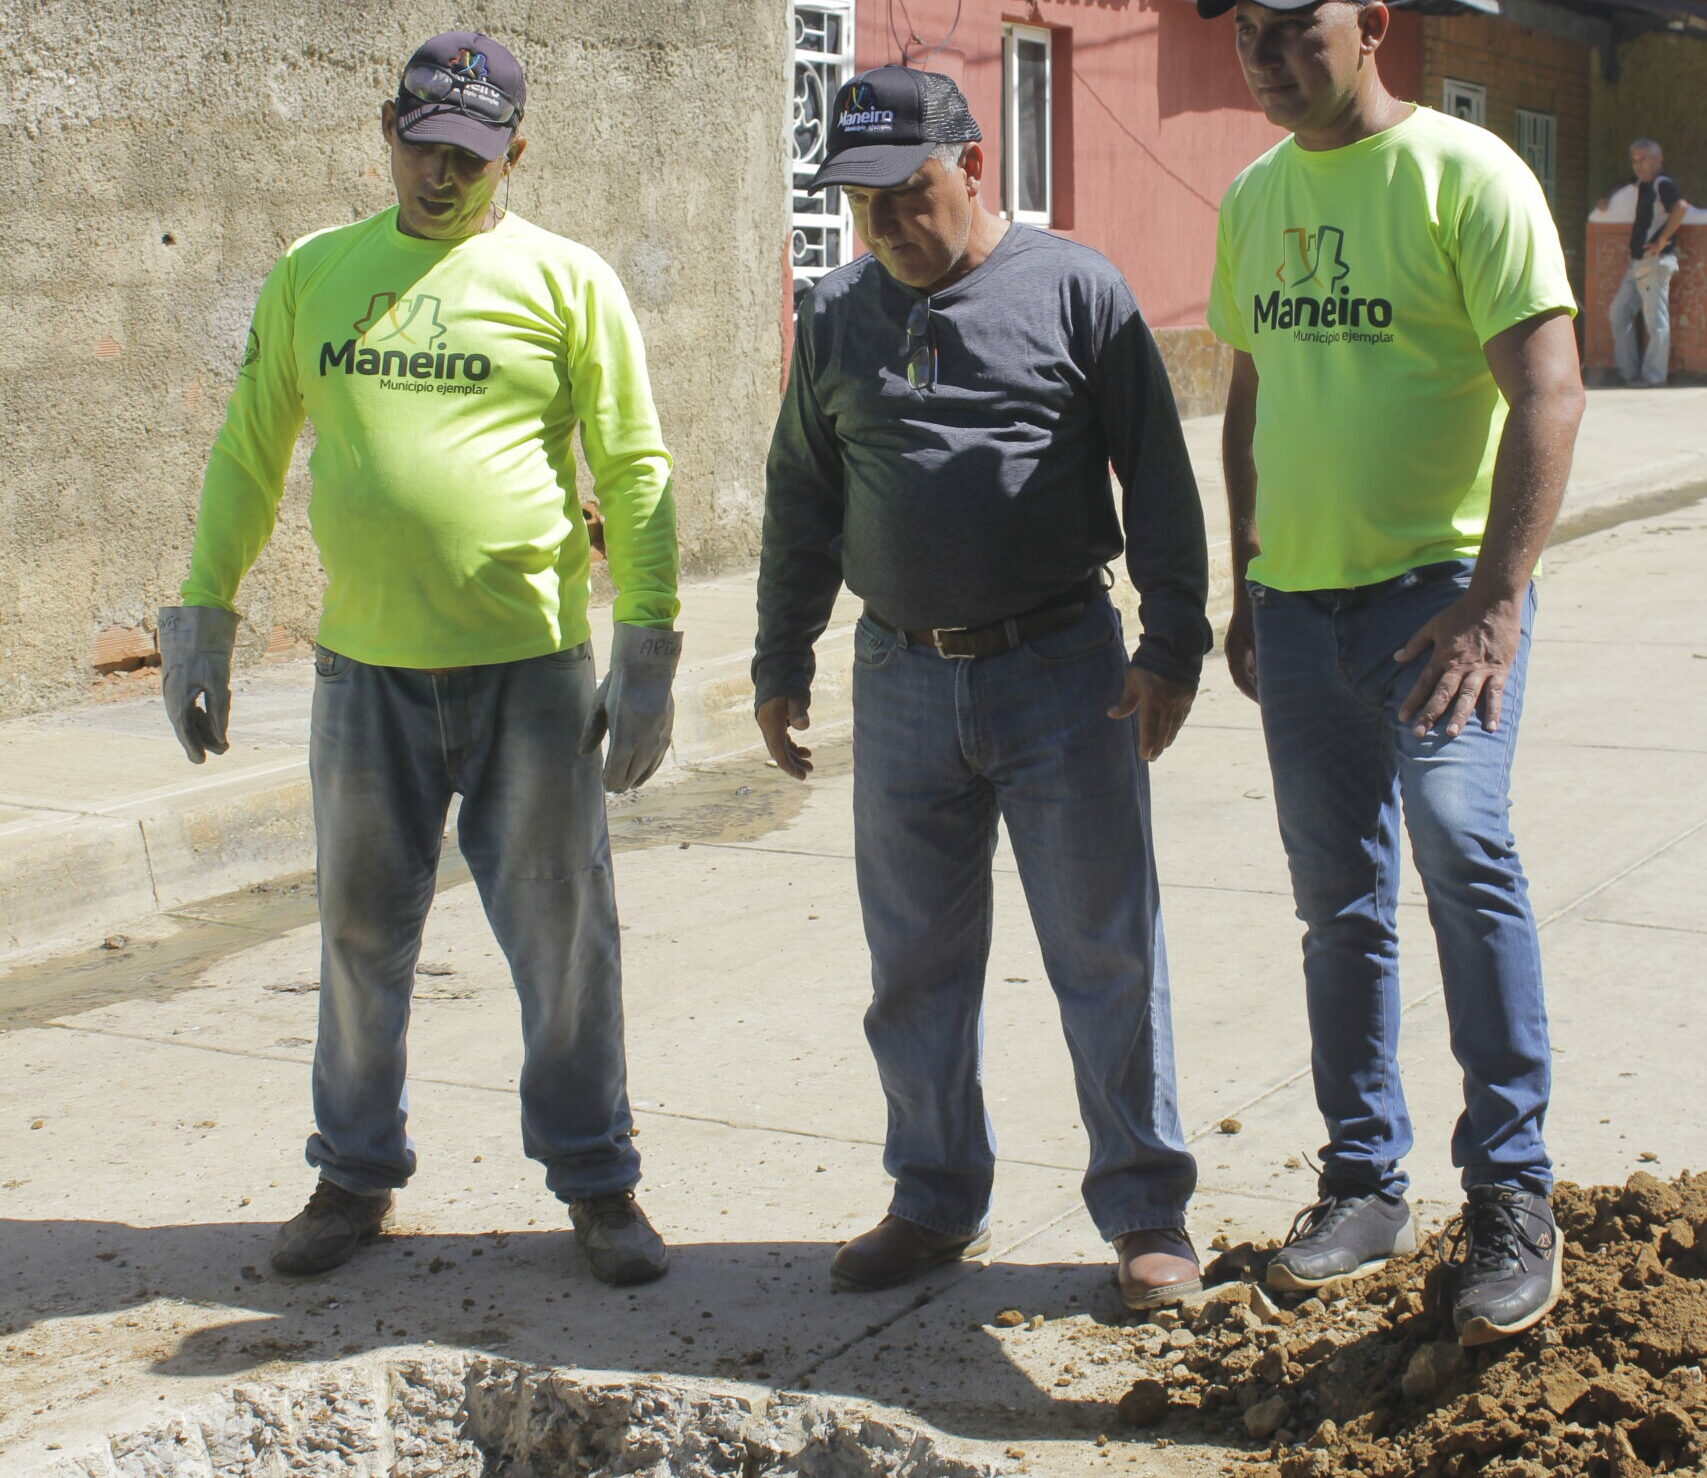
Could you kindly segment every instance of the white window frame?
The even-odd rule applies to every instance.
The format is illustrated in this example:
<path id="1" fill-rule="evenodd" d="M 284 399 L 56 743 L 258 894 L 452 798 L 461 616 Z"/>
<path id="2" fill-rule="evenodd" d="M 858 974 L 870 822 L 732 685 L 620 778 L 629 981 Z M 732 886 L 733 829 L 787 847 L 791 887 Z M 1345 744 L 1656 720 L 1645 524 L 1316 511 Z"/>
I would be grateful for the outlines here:
<path id="1" fill-rule="evenodd" d="M 1053 76 L 1052 32 L 1049 28 L 1011 23 L 1003 26 L 1002 60 L 1003 64 L 1002 214 L 1015 221 L 1046 226 L 1051 225 L 1054 199 Z M 1022 210 L 1017 207 L 1020 158 L 1018 114 L 1019 91 L 1016 55 L 1019 41 L 1039 42 L 1045 49 L 1044 130 L 1043 153 L 1044 208 Z"/>
<path id="2" fill-rule="evenodd" d="M 804 187 L 823 161 L 833 100 L 840 88 L 854 73 L 855 0 L 816 0 L 791 6 L 795 40 L 789 137 L 791 213 L 790 262 L 794 280 L 812 282 L 854 259 L 854 228 L 841 188 L 833 185 L 813 196 Z M 839 47 L 825 44 L 831 21 L 839 34 Z M 807 152 L 802 153 L 802 137 L 808 138 Z"/>
<path id="3" fill-rule="evenodd" d="M 1486 127 L 1486 108 L 1487 90 L 1486 85 L 1453 78 L 1444 78 L 1442 93 L 1442 111 L 1450 117 L 1462 117 L 1479 126 Z M 1469 104 L 1468 113 L 1461 113 L 1459 105 L 1462 101 Z"/>
<path id="4" fill-rule="evenodd" d="M 1550 206 L 1555 204 L 1557 144 L 1557 122 L 1555 113 L 1519 107 L 1516 111 L 1517 151 L 1538 177 Z"/>

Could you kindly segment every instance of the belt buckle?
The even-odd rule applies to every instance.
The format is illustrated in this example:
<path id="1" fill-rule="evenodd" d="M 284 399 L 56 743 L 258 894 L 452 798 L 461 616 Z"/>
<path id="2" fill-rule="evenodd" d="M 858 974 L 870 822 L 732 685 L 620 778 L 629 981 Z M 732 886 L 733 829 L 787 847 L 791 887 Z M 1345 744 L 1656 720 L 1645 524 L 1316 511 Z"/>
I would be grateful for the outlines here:
<path id="1" fill-rule="evenodd" d="M 964 634 L 973 628 L 962 626 L 963 627 L 930 628 L 931 645 L 939 657 L 948 660 L 971 660 L 973 653 L 951 652 L 944 650 L 942 643 L 944 637 Z"/>

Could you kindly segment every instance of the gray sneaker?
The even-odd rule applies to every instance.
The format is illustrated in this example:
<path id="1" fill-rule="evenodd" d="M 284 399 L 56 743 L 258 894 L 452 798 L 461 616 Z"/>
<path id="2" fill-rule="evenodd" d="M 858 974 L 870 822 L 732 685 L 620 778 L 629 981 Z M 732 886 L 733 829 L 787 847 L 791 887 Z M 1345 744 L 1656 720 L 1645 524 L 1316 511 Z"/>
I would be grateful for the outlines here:
<path id="1" fill-rule="evenodd" d="M 1284 1246 L 1273 1256 L 1267 1274 L 1268 1287 L 1285 1292 L 1311 1291 L 1336 1279 L 1361 1277 L 1381 1269 L 1391 1255 L 1416 1251 L 1415 1226 L 1405 1199 L 1331 1182 L 1323 1185 L 1321 1198 L 1297 1216 Z"/>
<path id="2" fill-rule="evenodd" d="M 372 1196 L 355 1193 L 321 1178 L 303 1211 L 279 1228 L 269 1258 L 275 1271 L 296 1277 L 326 1272 L 348 1261 L 360 1245 L 379 1236 L 393 1200 L 389 1190 Z"/>
<path id="3" fill-rule="evenodd" d="M 1449 1242 L 1459 1254 L 1453 1261 L 1455 1287 L 1452 1307 L 1455 1329 L 1462 1345 L 1473 1346 L 1506 1338 L 1537 1324 L 1558 1302 L 1563 1286 L 1557 1230 L 1548 1198 L 1532 1192 L 1497 1186 L 1470 1187 L 1462 1216 L 1449 1231 Z"/>
<path id="4" fill-rule="evenodd" d="M 638 1204 L 631 1189 L 603 1196 L 568 1203 L 575 1234 L 594 1275 L 608 1285 L 623 1286 L 648 1282 L 662 1276 L 668 1270 L 668 1252 L 662 1239 Z"/>

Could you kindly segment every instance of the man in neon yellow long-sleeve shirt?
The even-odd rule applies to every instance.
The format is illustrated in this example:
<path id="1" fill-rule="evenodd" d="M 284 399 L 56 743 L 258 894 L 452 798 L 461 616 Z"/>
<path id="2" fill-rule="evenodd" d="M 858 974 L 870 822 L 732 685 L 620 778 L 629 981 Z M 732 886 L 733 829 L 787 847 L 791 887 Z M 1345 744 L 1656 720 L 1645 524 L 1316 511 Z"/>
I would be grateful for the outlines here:
<path id="1" fill-rule="evenodd" d="M 241 371 L 207 470 L 184 604 L 160 613 L 166 707 L 192 761 L 225 751 L 237 587 L 271 534 L 291 452 L 305 417 L 315 424 L 310 522 L 326 575 L 310 750 L 324 956 L 308 1157 L 321 1179 L 305 1210 L 281 1229 L 271 1259 L 282 1273 L 326 1272 L 374 1235 L 416 1162 L 406 1130 L 405 1037 L 411 987 L 451 793 L 462 794 L 458 837 L 521 997 L 526 1054 L 520 1081 L 525 1152 L 544 1163 L 595 1275 L 615 1284 L 645 1281 L 666 1271 L 667 1250 L 632 1196 L 639 1171 L 626 1092 L 618 932 L 597 746 L 608 731 L 603 789 L 641 785 L 664 758 L 673 717 L 678 561 L 669 473 L 636 323 L 615 274 L 594 252 L 505 213 L 494 193 L 522 156 L 523 74 L 513 55 L 487 36 L 453 31 L 420 47 L 381 117 L 399 203 L 369 220 L 303 237 L 276 264 L 260 293 Z M 617 598 L 610 673 L 595 691 L 587 618 L 589 538 L 576 498 L 571 440 L 577 431 L 596 484 Z"/>

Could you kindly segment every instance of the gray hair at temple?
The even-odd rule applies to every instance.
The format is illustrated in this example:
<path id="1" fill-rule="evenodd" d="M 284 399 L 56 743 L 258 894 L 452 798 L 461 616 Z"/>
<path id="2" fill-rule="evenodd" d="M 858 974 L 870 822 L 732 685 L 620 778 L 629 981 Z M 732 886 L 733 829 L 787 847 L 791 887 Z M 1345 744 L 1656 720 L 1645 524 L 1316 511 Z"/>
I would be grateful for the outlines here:
<path id="1" fill-rule="evenodd" d="M 958 168 L 966 146 L 965 142 L 949 142 L 939 144 L 933 149 L 929 157 L 938 161 L 946 171 Z"/>
<path id="2" fill-rule="evenodd" d="M 1644 137 L 1633 141 L 1629 147 L 1629 151 L 1633 153 L 1639 151 L 1652 154 L 1657 157 L 1663 157 L 1663 150 L 1660 144 L 1653 139 Z"/>

